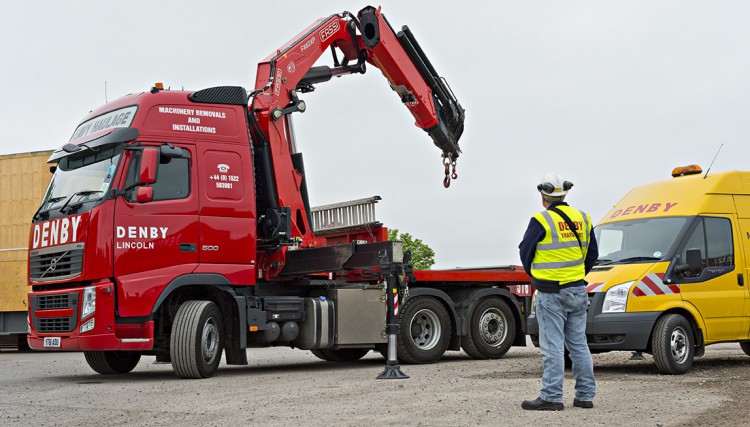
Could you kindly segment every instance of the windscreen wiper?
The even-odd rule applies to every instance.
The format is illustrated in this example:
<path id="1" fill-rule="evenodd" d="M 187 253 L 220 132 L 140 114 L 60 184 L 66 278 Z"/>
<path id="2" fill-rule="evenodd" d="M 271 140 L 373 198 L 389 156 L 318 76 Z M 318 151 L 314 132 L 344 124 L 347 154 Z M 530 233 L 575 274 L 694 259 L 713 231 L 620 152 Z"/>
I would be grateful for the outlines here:
<path id="1" fill-rule="evenodd" d="M 52 205 L 60 201 L 64 200 L 67 196 L 61 196 L 57 197 L 51 198 L 41 204 L 35 213 L 32 218 L 36 220 L 38 216 L 42 215 L 49 212 L 51 209 L 42 210 L 42 206 Z"/>
<path id="2" fill-rule="evenodd" d="M 633 257 L 629 257 L 621 259 L 616 261 L 618 263 L 629 263 L 641 261 L 657 261 L 662 259 L 658 257 L 648 256 L 635 256 Z"/>
<path id="3" fill-rule="evenodd" d="M 76 192 L 70 195 L 68 199 L 59 210 L 61 213 L 66 214 L 65 210 L 75 196 L 86 196 L 101 193 L 101 191 L 97 190 L 84 190 L 82 191 Z M 82 205 L 82 202 L 79 201 L 71 206 L 71 210 L 75 208 L 76 209 Z"/>
<path id="4" fill-rule="evenodd" d="M 608 265 L 614 262 L 613 260 L 609 259 L 605 259 L 601 258 L 603 259 L 597 259 L 597 262 L 596 260 L 595 265 Z"/>

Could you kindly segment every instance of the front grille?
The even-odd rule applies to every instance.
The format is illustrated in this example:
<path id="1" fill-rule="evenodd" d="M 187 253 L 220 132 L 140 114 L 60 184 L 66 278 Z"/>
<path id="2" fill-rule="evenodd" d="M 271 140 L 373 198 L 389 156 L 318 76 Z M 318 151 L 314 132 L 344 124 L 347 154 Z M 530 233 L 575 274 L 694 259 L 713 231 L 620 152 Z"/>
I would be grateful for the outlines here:
<path id="1" fill-rule="evenodd" d="M 30 272 L 30 279 L 36 281 L 46 281 L 67 279 L 75 277 L 81 274 L 82 270 L 83 254 L 83 243 L 62 246 L 33 251 L 30 252 L 29 262 Z"/>
<path id="2" fill-rule="evenodd" d="M 69 294 L 63 294 L 61 295 L 46 295 L 37 297 L 37 308 L 41 310 L 52 309 L 69 308 Z"/>
<path id="3" fill-rule="evenodd" d="M 71 332 L 75 325 L 71 325 L 71 318 L 42 318 L 37 320 L 37 324 L 36 328 L 37 332 L 43 333 L 58 332 Z"/>
<path id="4" fill-rule="evenodd" d="M 34 330 L 40 333 L 48 333 L 71 332 L 75 329 L 77 320 L 79 296 L 79 292 L 71 292 L 71 293 L 36 295 L 30 295 L 30 306 L 31 322 Z M 71 309 L 71 315 L 68 317 L 37 317 L 42 314 L 47 310 L 60 310 L 63 309 Z"/>

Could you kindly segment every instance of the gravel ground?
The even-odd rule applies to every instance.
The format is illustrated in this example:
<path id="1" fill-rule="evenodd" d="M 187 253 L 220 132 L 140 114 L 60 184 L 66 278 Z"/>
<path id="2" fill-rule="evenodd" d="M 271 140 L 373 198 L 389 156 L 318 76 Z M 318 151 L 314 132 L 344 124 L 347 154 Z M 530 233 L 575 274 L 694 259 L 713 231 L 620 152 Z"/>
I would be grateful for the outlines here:
<path id="1" fill-rule="evenodd" d="M 750 391 L 750 360 L 735 343 L 711 346 L 686 376 L 659 376 L 648 354 L 643 361 L 629 361 L 630 354 L 622 352 L 593 355 L 599 391 L 593 409 L 573 408 L 573 386 L 568 373 L 565 388 L 565 411 L 557 412 L 522 411 L 520 402 L 537 396 L 541 374 L 541 356 L 531 344 L 525 348 L 513 348 L 502 360 L 476 361 L 460 352 L 449 352 L 439 364 L 415 366 L 403 364 L 402 369 L 411 378 L 402 380 L 376 380 L 376 376 L 383 370 L 384 360 L 373 352 L 357 363 L 334 363 L 317 360 L 310 352 L 280 348 L 248 350 L 250 366 L 222 366 L 215 377 L 202 380 L 182 380 L 175 377 L 169 364 L 154 364 L 154 357 L 144 357 L 132 373 L 119 376 L 104 376 L 93 373 L 80 353 L 0 352 L 0 425 L 106 425 L 110 426 L 197 425 L 329 426 L 334 425 L 461 426 L 489 425 L 642 426 L 668 426 L 745 425 L 748 413 L 745 403 Z"/>

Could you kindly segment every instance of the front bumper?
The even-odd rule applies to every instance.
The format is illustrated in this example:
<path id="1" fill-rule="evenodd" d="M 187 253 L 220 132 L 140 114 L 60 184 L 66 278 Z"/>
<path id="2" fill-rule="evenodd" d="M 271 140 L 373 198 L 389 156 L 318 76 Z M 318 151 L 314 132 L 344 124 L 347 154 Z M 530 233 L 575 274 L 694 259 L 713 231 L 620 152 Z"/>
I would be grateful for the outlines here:
<path id="1" fill-rule="evenodd" d="M 660 317 L 661 312 L 600 313 L 604 297 L 603 293 L 588 294 L 590 302 L 587 317 L 586 331 L 588 346 L 592 352 L 600 352 L 617 350 L 626 351 L 643 351 L 648 348 L 652 330 L 656 321 Z M 539 328 L 535 315 L 530 315 L 527 320 L 527 332 L 530 336 L 533 344 L 538 347 Z"/>
<path id="2" fill-rule="evenodd" d="M 81 319 L 81 301 L 83 301 L 83 287 L 31 292 L 28 297 L 29 315 L 29 333 L 26 340 L 33 350 L 83 351 L 109 351 L 118 350 L 141 351 L 152 349 L 154 344 L 154 322 L 150 321 L 136 324 L 115 324 L 115 286 L 108 280 L 100 280 L 91 285 L 95 287 L 96 297 L 96 308 L 93 314 Z M 45 347 L 44 338 L 59 338 L 59 346 Z M 94 327 L 89 331 L 81 332 L 81 324 L 94 320 Z"/>

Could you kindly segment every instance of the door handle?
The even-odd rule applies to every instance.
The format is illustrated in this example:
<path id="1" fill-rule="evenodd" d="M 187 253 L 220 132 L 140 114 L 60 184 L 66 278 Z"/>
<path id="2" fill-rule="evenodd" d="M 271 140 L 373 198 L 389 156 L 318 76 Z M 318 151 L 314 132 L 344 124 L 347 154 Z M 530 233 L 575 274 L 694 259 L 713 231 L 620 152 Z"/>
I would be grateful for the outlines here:
<path id="1" fill-rule="evenodd" d="M 740 286 L 744 286 L 744 277 L 742 273 L 738 273 L 737 279 L 738 281 L 738 285 Z"/>
<path id="2" fill-rule="evenodd" d="M 180 243 L 180 251 L 185 252 L 196 252 L 196 244 L 188 243 Z"/>

